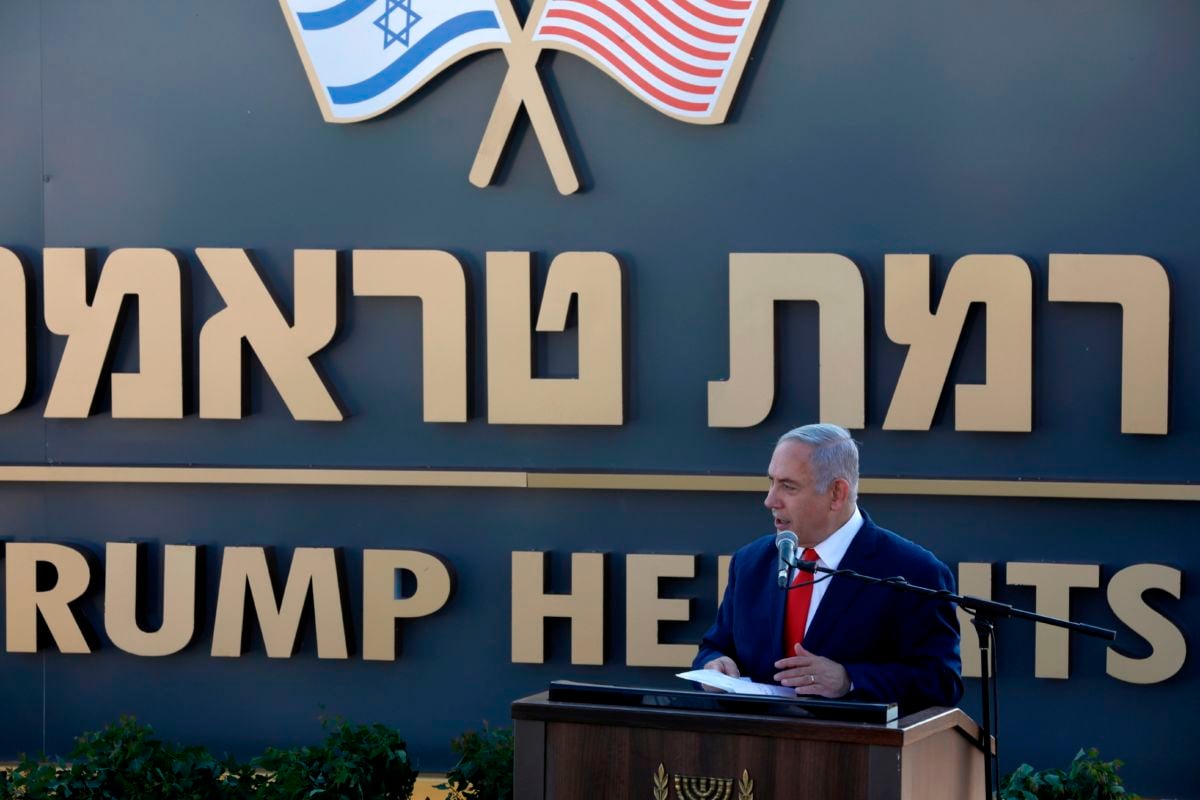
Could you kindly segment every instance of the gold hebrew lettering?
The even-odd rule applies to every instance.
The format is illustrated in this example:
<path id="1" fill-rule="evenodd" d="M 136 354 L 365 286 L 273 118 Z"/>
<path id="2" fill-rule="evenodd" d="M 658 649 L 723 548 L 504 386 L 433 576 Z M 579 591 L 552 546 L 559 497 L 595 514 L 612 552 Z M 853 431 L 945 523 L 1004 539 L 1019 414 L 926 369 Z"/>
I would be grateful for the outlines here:
<path id="1" fill-rule="evenodd" d="M 89 414 L 125 296 L 138 297 L 139 351 L 139 372 L 112 374 L 112 416 L 116 418 L 181 418 L 183 413 L 181 295 L 179 262 L 170 251 L 159 249 L 122 249 L 114 251 L 105 262 L 92 303 L 87 303 L 86 251 L 79 248 L 47 248 L 44 253 L 46 326 L 54 333 L 68 337 L 45 409 L 47 418 L 86 418 Z"/>
<path id="2" fill-rule="evenodd" d="M 446 564 L 438 557 L 432 554 L 409 550 L 363 550 L 363 659 L 375 661 L 392 661 L 396 660 L 397 644 L 396 620 L 429 616 L 441 609 L 449 599 L 452 588 L 451 574 Z M 410 597 L 397 597 L 396 577 L 397 571 L 407 571 L 416 578 L 416 590 Z"/>
<path id="3" fill-rule="evenodd" d="M 26 299 L 26 278 L 24 268 L 18 256 L 10 250 L 0 247 L 0 414 L 6 414 L 17 408 L 26 392 L 28 377 L 28 327 Z"/>
<path id="4" fill-rule="evenodd" d="M 90 570 L 84 555 L 75 549 L 63 545 L 42 543 L 11 543 L 5 544 L 6 580 L 6 648 L 8 652 L 33 653 L 38 652 L 37 621 L 40 614 L 60 653 L 90 654 L 91 649 L 69 605 L 86 593 L 90 579 Z M 58 575 L 54 587 L 38 592 L 36 576 L 38 562 L 50 563 Z"/>
<path id="5" fill-rule="evenodd" d="M 223 552 L 211 653 L 214 657 L 241 657 L 247 589 L 256 613 L 267 656 L 273 658 L 290 658 L 293 654 L 303 612 L 311 587 L 318 657 L 324 659 L 344 659 L 348 657 L 337 567 L 334 548 L 295 548 L 282 600 L 278 605 L 267 561 L 266 549 L 259 547 L 226 547 Z"/>
<path id="6" fill-rule="evenodd" d="M 337 327 L 337 273 L 336 252 L 328 250 L 295 250 L 294 324 L 290 327 L 243 249 L 200 248 L 195 251 L 227 306 L 204 323 L 200 336 L 200 417 L 218 419 L 240 419 L 242 415 L 242 341 L 249 343 L 295 420 L 338 421 L 344 418 L 310 359 L 330 342 Z"/>
<path id="7" fill-rule="evenodd" d="M 1032 278 L 1027 263 L 1013 255 L 969 255 L 959 259 L 951 269 L 935 313 L 930 311 L 930 259 L 928 255 L 890 255 L 885 256 L 885 328 L 890 339 L 899 344 L 910 345 L 883 427 L 892 430 L 929 430 L 971 303 L 982 303 L 986 308 L 986 379 L 984 384 L 957 384 L 955 391 L 955 430 L 1025 432 L 1032 430 Z"/>
<path id="8" fill-rule="evenodd" d="M 762 422 L 772 410 L 775 392 L 775 303 L 779 301 L 817 301 L 819 308 L 819 421 L 835 423 L 854 430 L 865 427 L 865 312 L 864 289 L 860 271 L 852 261 L 838 254 L 785 254 L 730 254 L 729 274 L 730 378 L 725 381 L 710 381 L 708 385 L 708 426 L 713 427 L 752 427 Z"/>
<path id="9" fill-rule="evenodd" d="M 958 589 L 961 594 L 988 600 L 992 599 L 992 563 L 981 563 L 963 562 L 958 565 Z M 979 639 L 969 614 L 960 608 L 955 608 L 961 635 L 962 677 L 980 678 L 982 674 L 980 660 Z"/>
<path id="10" fill-rule="evenodd" d="M 139 656 L 158 657 L 174 654 L 184 649 L 194 636 L 197 565 L 197 546 L 166 545 L 164 549 L 163 576 L 162 624 L 156 632 L 143 631 L 137 621 L 137 601 L 138 597 L 137 570 L 139 546 L 135 543 L 106 543 L 104 617 L 105 630 L 112 643 L 123 651 Z"/>
<path id="11" fill-rule="evenodd" d="M 619 425 L 623 423 L 622 280 L 619 262 L 608 253 L 563 253 L 551 263 L 535 328 L 540 333 L 564 331 L 572 297 L 578 297 L 578 378 L 532 378 L 532 341 L 530 333 L 530 254 L 522 252 L 488 253 L 487 283 L 488 421 L 493 424 L 558 425 Z"/>
<path id="12" fill-rule="evenodd" d="M 1182 572 L 1175 568 L 1154 564 L 1135 564 L 1119 571 L 1110 580 L 1107 591 L 1109 604 L 1119 619 L 1150 645 L 1151 654 L 1144 658 L 1134 658 L 1121 654 L 1111 647 L 1107 649 L 1106 673 L 1124 682 L 1139 684 L 1150 684 L 1162 682 L 1176 675 L 1186 662 L 1187 648 L 1186 640 L 1179 628 L 1144 601 L 1143 594 L 1150 589 L 1162 590 L 1178 600 L 1181 596 Z"/>
<path id="13" fill-rule="evenodd" d="M 379 251 L 362 250 L 354 252 L 353 273 L 354 294 L 358 296 L 419 297 L 422 305 L 424 422 L 465 422 L 467 418 L 467 346 L 466 281 L 461 263 L 450 253 L 438 251 Z"/>
<path id="14" fill-rule="evenodd" d="M 1065 619 L 1070 619 L 1070 589 L 1075 588 L 1098 588 L 1100 572 L 1099 566 L 1092 564 L 1077 564 L 1012 562 L 1007 565 L 1007 584 L 1035 586 L 1035 609 L 1038 614 Z M 1035 623 L 1035 677 L 1067 679 L 1069 675 L 1069 630 L 1043 623 Z"/>
<path id="15" fill-rule="evenodd" d="M 1166 435 L 1168 431 L 1170 318 L 1170 284 L 1162 265 L 1153 259 L 1136 255 L 1074 255 L 1052 254 L 1049 261 L 1049 300 L 1053 302 L 1083 302 L 1120 304 L 1122 313 L 1121 433 Z"/>
<path id="16" fill-rule="evenodd" d="M 563 594 L 546 593 L 546 553 L 514 551 L 512 557 L 512 663 L 544 664 L 545 620 L 550 617 L 571 619 L 571 663 L 577 665 L 603 665 L 604 599 L 604 555 L 600 553 L 573 553 L 571 557 L 571 591 Z"/>
<path id="17" fill-rule="evenodd" d="M 692 555 L 653 555 L 631 554 L 626 556 L 626 662 L 628 666 L 688 667 L 692 662 L 699 648 L 693 644 L 662 644 L 659 639 L 659 621 L 687 621 L 690 617 L 690 600 L 683 598 L 664 598 L 659 596 L 659 579 L 664 578 L 694 578 L 696 558 Z"/>
<path id="18" fill-rule="evenodd" d="M 717 601 L 718 607 L 723 600 L 727 586 L 729 577 L 729 570 L 732 560 L 732 555 L 722 555 L 718 557 L 718 574 Z"/>

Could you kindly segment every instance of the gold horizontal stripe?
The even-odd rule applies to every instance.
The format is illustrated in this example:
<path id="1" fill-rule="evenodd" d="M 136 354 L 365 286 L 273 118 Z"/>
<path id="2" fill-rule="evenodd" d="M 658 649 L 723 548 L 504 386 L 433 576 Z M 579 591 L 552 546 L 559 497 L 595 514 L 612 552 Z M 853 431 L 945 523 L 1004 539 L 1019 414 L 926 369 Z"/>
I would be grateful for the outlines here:
<path id="1" fill-rule="evenodd" d="M 315 469 L 287 468 L 134 467 L 29 466 L 0 466 L 0 482 L 164 484 L 289 485 L 337 486 L 421 487 L 426 486 L 524 488 L 527 482 L 525 472 L 449 470 Z"/>
<path id="2" fill-rule="evenodd" d="M 861 478 L 860 493 L 866 495 L 966 496 L 1027 498 L 1200 501 L 1200 485 L 992 480 Z M 568 489 L 746 492 L 766 492 L 769 486 L 765 478 L 748 476 L 567 473 L 529 473 L 529 488 Z"/>
<path id="3" fill-rule="evenodd" d="M 570 473 L 509 471 L 264 468 L 41 466 L 0 466 L 0 483 L 106 483 L 129 484 L 263 485 L 506 488 L 657 491 L 766 492 L 767 480 L 760 476 L 627 473 Z M 902 478 L 863 478 L 859 489 L 863 495 L 960 496 L 1028 498 L 1173 501 L 1200 502 L 1200 484 L 1173 484 Z"/>
<path id="4" fill-rule="evenodd" d="M 588 489 L 621 490 L 744 492 L 754 492 L 767 491 L 766 478 L 755 476 L 695 475 L 578 473 L 529 473 L 529 488 L 548 489 Z"/>
<path id="5" fill-rule="evenodd" d="M 1033 498 L 1196 501 L 1200 501 L 1200 485 L 1188 484 L 1160 484 L 1036 481 L 929 479 L 903 479 L 863 478 L 860 484 L 861 494 L 1017 497 Z"/>

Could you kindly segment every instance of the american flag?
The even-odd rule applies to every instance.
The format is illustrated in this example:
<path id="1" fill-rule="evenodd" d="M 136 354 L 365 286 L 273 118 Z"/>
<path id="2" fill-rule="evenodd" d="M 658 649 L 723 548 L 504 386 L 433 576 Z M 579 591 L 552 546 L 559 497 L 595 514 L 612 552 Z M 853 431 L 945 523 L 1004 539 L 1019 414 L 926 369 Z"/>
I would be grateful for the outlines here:
<path id="1" fill-rule="evenodd" d="M 668 115 L 693 123 L 712 124 L 723 122 L 768 0 L 547 0 L 532 39 L 541 46 L 566 51 L 590 60 L 644 101 Z"/>

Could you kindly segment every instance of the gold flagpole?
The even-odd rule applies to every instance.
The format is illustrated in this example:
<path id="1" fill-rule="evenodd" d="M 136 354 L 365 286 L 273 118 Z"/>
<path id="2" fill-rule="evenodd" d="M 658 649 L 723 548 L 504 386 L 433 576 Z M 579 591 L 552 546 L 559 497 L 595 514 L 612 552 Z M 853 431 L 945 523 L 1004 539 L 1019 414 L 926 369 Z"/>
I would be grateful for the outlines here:
<path id="1" fill-rule="evenodd" d="M 510 0 L 498 0 L 497 7 L 510 40 L 504 51 L 509 67 L 469 175 L 470 182 L 479 188 L 490 185 L 497 170 L 502 152 L 514 126 L 519 108 L 524 104 L 558 190 L 563 195 L 575 193 L 580 186 L 553 110 L 536 69 L 541 49 L 532 42 L 533 33 L 547 0 L 535 0 L 525 27 L 522 27 Z"/>

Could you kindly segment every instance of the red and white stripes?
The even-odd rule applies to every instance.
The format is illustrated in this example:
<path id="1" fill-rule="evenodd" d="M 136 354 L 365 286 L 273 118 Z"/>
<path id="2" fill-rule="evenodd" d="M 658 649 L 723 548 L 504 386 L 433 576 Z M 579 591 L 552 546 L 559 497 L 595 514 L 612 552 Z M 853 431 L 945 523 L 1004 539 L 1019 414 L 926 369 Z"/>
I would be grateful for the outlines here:
<path id="1" fill-rule="evenodd" d="M 653 106 L 672 115 L 703 122 L 713 117 L 732 66 L 743 47 L 751 46 L 746 36 L 756 5 L 767 0 L 548 0 L 535 32 L 533 41 L 592 59 L 604 67 L 627 88 Z"/>

